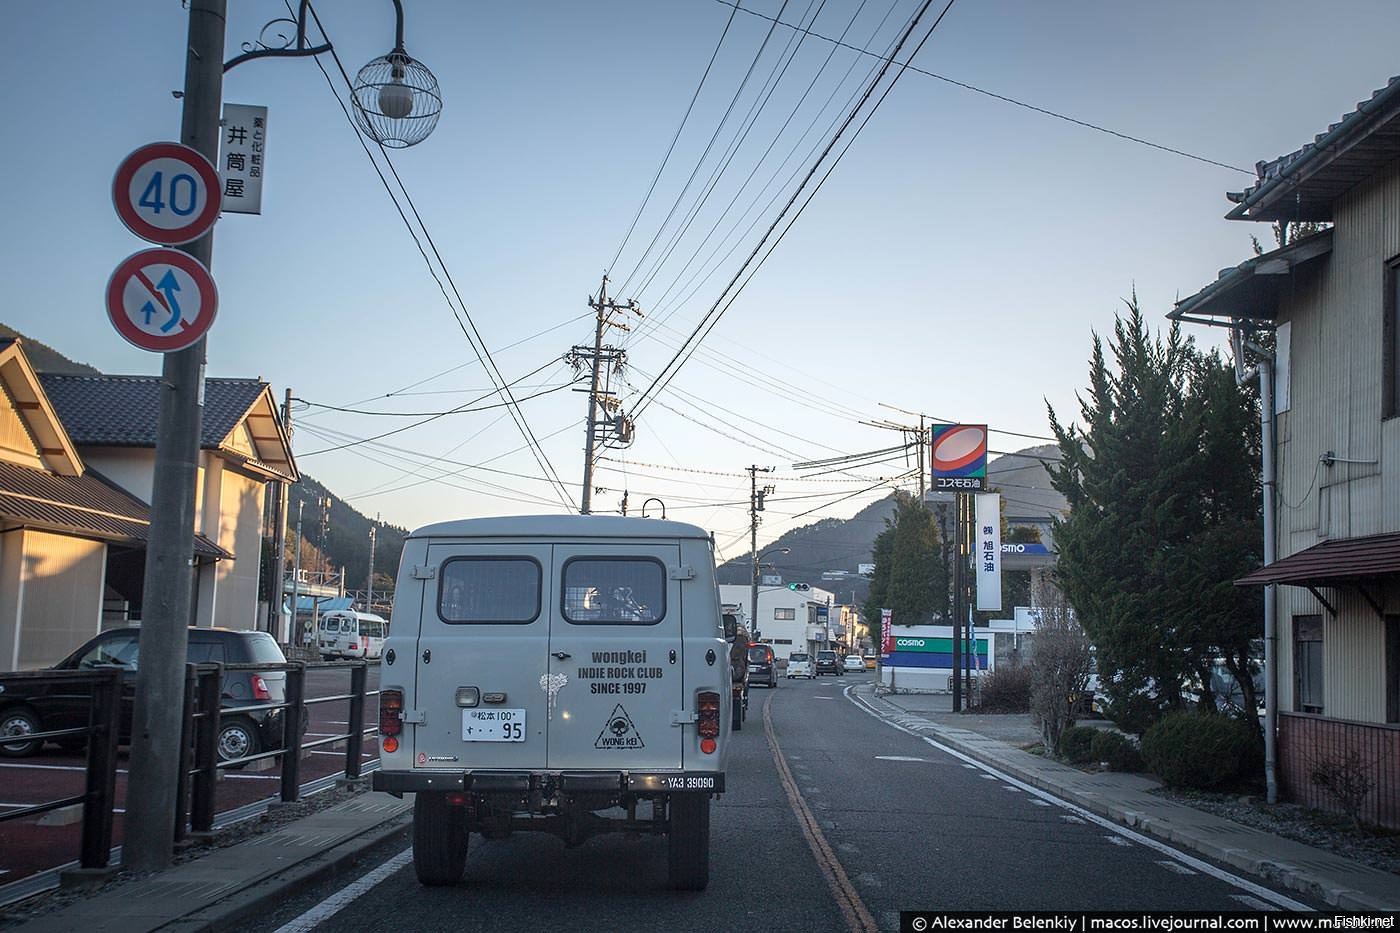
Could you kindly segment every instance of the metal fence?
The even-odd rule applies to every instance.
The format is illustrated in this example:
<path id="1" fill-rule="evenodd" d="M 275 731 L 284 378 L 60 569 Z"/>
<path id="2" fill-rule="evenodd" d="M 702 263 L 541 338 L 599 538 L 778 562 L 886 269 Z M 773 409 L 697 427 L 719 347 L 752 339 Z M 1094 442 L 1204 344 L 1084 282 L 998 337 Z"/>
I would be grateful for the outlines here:
<path id="1" fill-rule="evenodd" d="M 294 802 L 301 796 L 301 765 L 304 753 L 340 742 L 345 743 L 344 776 L 350 780 L 361 777 L 366 763 L 362 761 L 365 736 L 377 732 L 377 722 L 366 728 L 366 702 L 380 692 L 367 690 L 368 666 L 364 660 L 344 662 L 260 664 L 189 664 L 186 669 L 181 762 L 175 839 L 212 832 L 215 823 L 219 771 L 271 759 L 280 760 L 280 800 Z M 85 792 L 0 813 L 0 823 L 23 820 L 76 804 L 82 804 L 79 864 L 84 868 L 106 868 L 111 858 L 118 758 L 123 708 L 123 671 L 117 667 L 93 671 L 43 671 L 0 674 L 0 696 L 32 695 L 38 689 L 57 690 L 87 704 L 87 726 L 23 734 L 23 741 L 78 740 L 86 744 Z M 282 746 L 236 759 L 220 760 L 217 741 L 222 719 L 242 714 L 282 712 Z M 282 672 L 287 675 L 284 702 L 226 706 L 220 691 L 226 674 L 239 672 L 258 673 Z M 305 742 L 309 706 L 347 701 L 349 706 L 348 725 L 343 732 Z M 310 670 L 348 670 L 350 684 L 346 692 L 307 698 L 305 677 Z"/>
<path id="2" fill-rule="evenodd" d="M 1392 724 L 1364 723 L 1333 719 L 1311 714 L 1281 712 L 1278 718 L 1278 752 L 1284 788 L 1289 798 L 1308 807 L 1334 812 L 1343 812 L 1343 805 L 1318 777 L 1319 770 L 1340 768 L 1356 772 L 1351 776 L 1359 788 L 1368 788 L 1361 796 L 1359 818 L 1365 822 L 1393 829 L 1400 829 L 1400 726 Z"/>

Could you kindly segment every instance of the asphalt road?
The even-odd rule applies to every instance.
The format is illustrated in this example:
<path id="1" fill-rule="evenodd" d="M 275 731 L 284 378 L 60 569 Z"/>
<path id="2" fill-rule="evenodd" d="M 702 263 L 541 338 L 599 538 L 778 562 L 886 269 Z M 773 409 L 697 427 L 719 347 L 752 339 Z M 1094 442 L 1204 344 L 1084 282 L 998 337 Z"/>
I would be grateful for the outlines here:
<path id="1" fill-rule="evenodd" d="M 48 744 L 41 754 L 26 758 L 0 758 L 0 812 L 83 793 L 85 777 L 85 751 L 67 752 Z M 0 886 L 74 860 L 79 853 L 80 827 L 76 821 L 62 825 L 39 825 L 39 817 L 0 824 Z M 273 761 L 260 770 L 255 767 L 225 773 L 216 790 L 216 806 L 219 813 L 280 794 L 280 769 Z M 348 700 L 309 705 L 306 742 L 348 732 Z M 345 770 L 344 743 L 335 743 L 306 752 L 301 762 L 300 778 L 303 783 Z M 312 669 L 307 673 L 306 698 L 347 694 L 350 674 L 345 669 Z M 119 750 L 113 844 L 122 843 L 128 748 Z M 367 698 L 364 725 L 374 727 L 378 713 L 377 697 Z M 378 757 L 377 739 L 370 735 L 365 740 L 361 759 L 368 761 Z M 367 691 L 378 690 L 379 665 L 373 664 L 368 667 Z"/>
<path id="2" fill-rule="evenodd" d="M 550 836 L 523 833 L 501 841 L 472 840 L 465 879 L 456 888 L 419 887 L 410 865 L 384 867 L 382 881 L 346 892 L 356 873 L 309 888 L 260 920 L 272 930 L 292 922 L 339 894 L 345 906 L 325 920 L 288 929 L 346 930 L 429 929 L 550 931 L 606 926 L 615 930 L 897 930 L 900 909 L 968 910 L 1095 909 L 1239 910 L 1269 908 L 1267 893 L 1231 882 L 1228 871 L 1188 866 L 1171 854 L 1078 815 L 874 718 L 844 695 L 844 687 L 869 680 L 867 674 L 783 682 L 777 690 L 755 690 L 748 724 L 732 741 L 727 792 L 712 810 L 712 876 L 706 892 L 680 895 L 666 888 L 665 839 L 601 836 L 571 850 Z M 362 859 L 357 872 L 369 872 L 404 852 L 402 839 Z M 771 740 L 762 726 L 765 703 L 771 719 Z"/>

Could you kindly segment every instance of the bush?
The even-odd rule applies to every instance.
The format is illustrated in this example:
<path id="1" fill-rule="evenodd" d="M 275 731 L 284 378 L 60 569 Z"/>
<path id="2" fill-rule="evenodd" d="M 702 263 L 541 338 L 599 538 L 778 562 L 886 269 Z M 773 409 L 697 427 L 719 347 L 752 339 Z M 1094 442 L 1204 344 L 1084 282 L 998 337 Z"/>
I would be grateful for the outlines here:
<path id="1" fill-rule="evenodd" d="M 981 694 L 981 707 L 983 711 L 999 713 L 1022 713 L 1030 711 L 1031 683 L 1031 673 L 1029 668 L 1004 668 L 985 675 L 983 680 Z"/>
<path id="2" fill-rule="evenodd" d="M 1135 772 L 1143 770 L 1144 764 L 1142 756 L 1134 742 L 1121 733 L 1101 728 L 1093 737 L 1090 748 L 1090 760 L 1104 764 L 1112 771 Z"/>
<path id="3" fill-rule="evenodd" d="M 1100 730 L 1090 726 L 1073 726 L 1063 732 L 1056 750 L 1058 756 L 1074 764 L 1083 764 L 1092 760 L 1092 754 L 1091 747 L 1094 739 Z"/>
<path id="4" fill-rule="evenodd" d="M 1171 712 L 1146 731 L 1142 740 L 1142 754 L 1148 766 L 1169 786 L 1205 790 L 1233 785 L 1252 779 L 1261 753 L 1261 740 L 1253 726 L 1248 722 L 1220 714 L 1194 711 Z"/>

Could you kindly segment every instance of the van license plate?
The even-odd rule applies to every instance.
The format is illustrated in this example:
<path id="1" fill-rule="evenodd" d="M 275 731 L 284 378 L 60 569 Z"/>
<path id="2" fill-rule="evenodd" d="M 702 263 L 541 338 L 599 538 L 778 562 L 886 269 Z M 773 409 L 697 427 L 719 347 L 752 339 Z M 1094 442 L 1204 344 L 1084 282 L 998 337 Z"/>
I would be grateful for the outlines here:
<path id="1" fill-rule="evenodd" d="M 463 741 L 501 742 L 525 742 L 526 709 L 463 709 L 462 734 Z"/>

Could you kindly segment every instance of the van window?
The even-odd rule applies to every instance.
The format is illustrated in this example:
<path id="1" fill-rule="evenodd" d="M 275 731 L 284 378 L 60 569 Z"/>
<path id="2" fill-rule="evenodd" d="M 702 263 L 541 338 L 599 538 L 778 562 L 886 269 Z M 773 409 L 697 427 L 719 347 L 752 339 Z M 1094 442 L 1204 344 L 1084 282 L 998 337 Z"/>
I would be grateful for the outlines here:
<path id="1" fill-rule="evenodd" d="M 452 624 L 529 624 L 539 617 L 541 602 L 541 567 L 534 559 L 523 557 L 494 558 L 462 558 L 450 558 L 441 566 L 438 614 L 443 621 Z"/>
<path id="2" fill-rule="evenodd" d="M 366 637 L 373 638 L 384 638 L 384 633 L 383 622 L 376 620 L 367 620 L 361 619 L 359 623 L 360 634 Z"/>
<path id="3" fill-rule="evenodd" d="M 562 612 L 567 621 L 577 624 L 654 624 L 665 616 L 666 569 L 659 561 L 649 558 L 572 558 L 564 564 L 562 592 Z"/>

